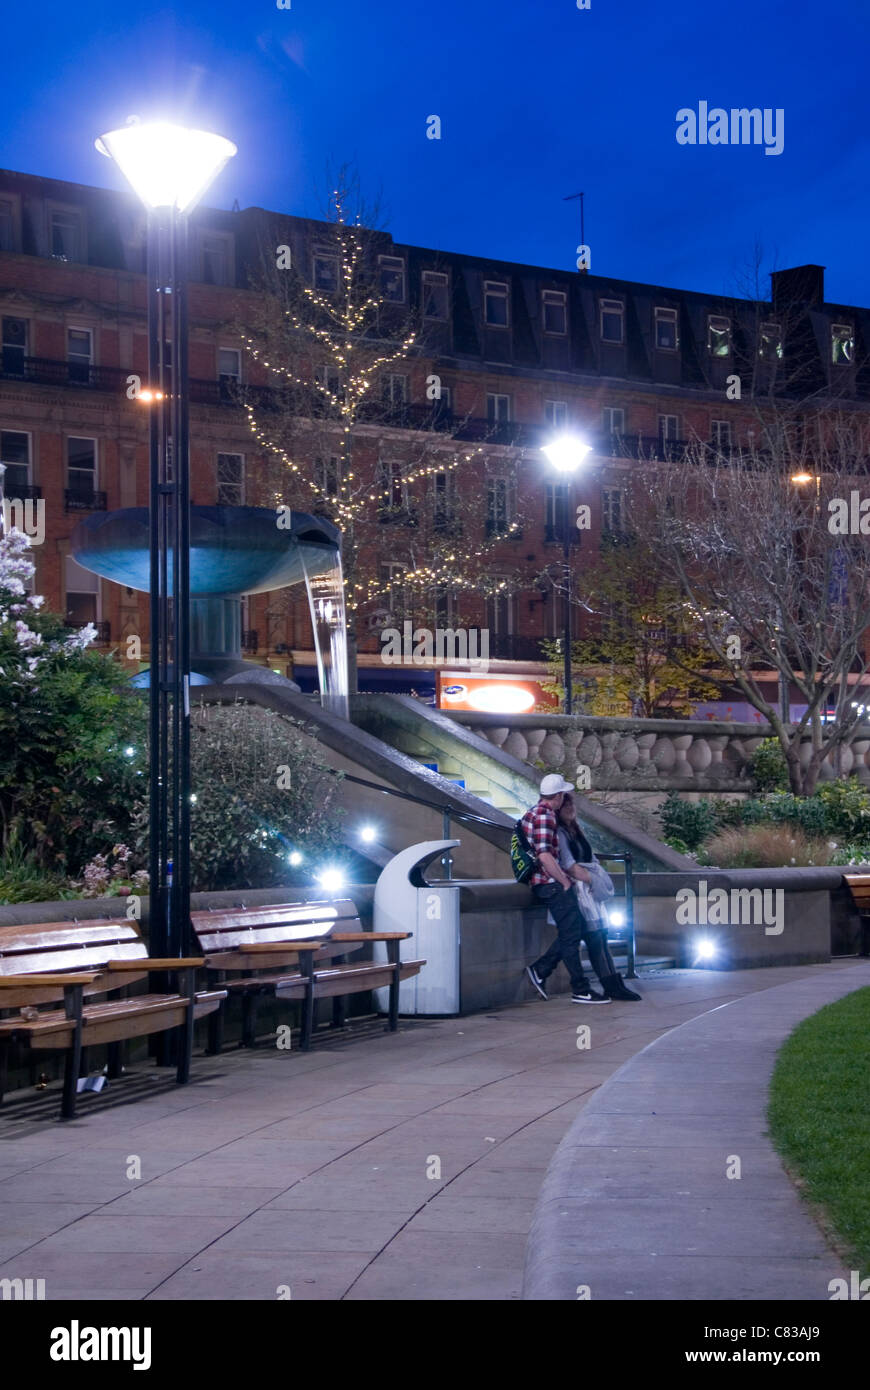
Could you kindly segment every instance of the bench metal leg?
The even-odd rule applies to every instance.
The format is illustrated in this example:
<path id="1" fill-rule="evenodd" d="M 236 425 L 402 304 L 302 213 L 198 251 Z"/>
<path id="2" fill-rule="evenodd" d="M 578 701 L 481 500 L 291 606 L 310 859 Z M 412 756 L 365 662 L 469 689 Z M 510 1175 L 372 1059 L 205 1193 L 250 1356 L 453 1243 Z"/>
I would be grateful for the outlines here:
<path id="1" fill-rule="evenodd" d="M 219 1055 L 222 1050 L 224 1041 L 225 1011 L 229 1002 L 228 998 L 220 1002 L 219 1006 L 209 1017 L 207 1051 L 209 1055 Z M 220 971 L 209 977 L 209 982 L 219 986 L 225 978 L 226 972 Z"/>
<path id="2" fill-rule="evenodd" d="M 302 973 L 306 976 L 306 993 L 303 1001 L 300 1048 L 304 1051 L 310 1050 L 314 1019 L 314 972 L 313 953 L 308 951 L 300 954 L 303 958 L 301 964 Z"/>
<path id="3" fill-rule="evenodd" d="M 7 1040 L 0 1043 L 0 1104 L 1 1104 L 7 1087 L 8 1077 L 8 1058 L 10 1045 Z"/>
<path id="4" fill-rule="evenodd" d="M 107 1044 L 107 1075 L 109 1080 L 119 1079 L 123 1071 L 124 1055 L 124 1046 L 122 1041 Z"/>
<path id="5" fill-rule="evenodd" d="M 71 1119 L 75 1116 L 77 1093 L 77 1083 L 80 1072 L 82 1049 L 83 1008 L 83 985 L 71 985 L 64 988 L 64 1007 L 66 1017 L 74 1022 L 72 1043 L 66 1054 L 61 1115 L 62 1119 Z"/>
<path id="6" fill-rule="evenodd" d="M 242 1006 L 242 1033 L 240 1046 L 250 1048 L 255 1047 L 256 1031 L 256 1016 L 259 999 L 257 994 L 253 992 L 246 992 L 243 997 Z"/>
<path id="7" fill-rule="evenodd" d="M 397 1031 L 398 1025 L 398 1016 L 400 973 L 399 940 L 391 940 L 387 942 L 388 960 L 390 965 L 394 967 L 389 992 L 389 1031 Z"/>
<path id="8" fill-rule="evenodd" d="M 184 1023 L 180 1031 L 177 1076 L 177 1084 L 185 1084 L 189 1081 L 194 1037 L 196 991 L 194 968 L 189 968 L 181 972 L 183 991 L 189 999 Z"/>
<path id="9" fill-rule="evenodd" d="M 332 1028 L 341 1028 L 345 1027 L 347 1012 L 347 996 L 335 996 L 333 1000 L 332 1015 Z M 341 955 L 334 958 L 332 964 L 337 966 L 343 964 L 346 959 L 346 955 Z"/>

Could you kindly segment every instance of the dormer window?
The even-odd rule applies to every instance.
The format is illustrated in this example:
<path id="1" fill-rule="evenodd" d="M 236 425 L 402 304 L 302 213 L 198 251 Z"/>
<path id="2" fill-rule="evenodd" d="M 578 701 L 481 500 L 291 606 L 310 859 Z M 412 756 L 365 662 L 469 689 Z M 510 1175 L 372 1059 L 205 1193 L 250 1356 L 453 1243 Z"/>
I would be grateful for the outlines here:
<path id="1" fill-rule="evenodd" d="M 381 298 L 387 302 L 400 303 L 405 302 L 405 269 L 403 259 L 399 257 L 385 256 L 379 256 L 379 281 Z"/>
<path id="2" fill-rule="evenodd" d="M 487 281 L 484 284 L 484 316 L 485 322 L 488 326 L 509 327 L 508 290 L 508 283 Z"/>
<path id="3" fill-rule="evenodd" d="M 624 306 L 621 301 L 602 299 L 600 303 L 600 337 L 602 342 L 613 344 L 622 344 L 624 340 Z"/>
<path id="4" fill-rule="evenodd" d="M 710 355 L 719 358 L 724 358 L 730 356 L 731 350 L 731 327 L 730 320 L 726 317 L 722 316 L 708 315 L 708 351 Z"/>
<path id="5" fill-rule="evenodd" d="M 851 326 L 839 324 L 831 326 L 832 362 L 836 365 L 850 365 L 854 360 L 854 331 Z"/>

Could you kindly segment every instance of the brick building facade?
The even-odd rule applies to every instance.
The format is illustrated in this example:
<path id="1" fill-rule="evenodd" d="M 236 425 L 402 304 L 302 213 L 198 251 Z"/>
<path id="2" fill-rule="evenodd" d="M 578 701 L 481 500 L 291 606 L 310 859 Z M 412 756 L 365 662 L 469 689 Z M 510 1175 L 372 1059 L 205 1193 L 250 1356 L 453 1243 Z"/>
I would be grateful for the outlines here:
<path id="1" fill-rule="evenodd" d="M 579 554 L 594 553 L 603 531 L 620 529 L 626 483 L 644 458 L 680 458 L 693 439 L 726 448 L 743 443 L 754 419 L 745 402 L 728 399 L 728 378 L 764 385 L 764 373 L 783 369 L 782 319 L 801 324 L 785 346 L 800 344 L 800 391 L 866 412 L 870 393 L 870 310 L 824 302 L 823 268 L 810 265 L 775 273 L 769 304 L 400 245 L 384 233 L 377 271 L 384 300 L 423 316 L 426 349 L 392 375 L 388 408 L 370 428 L 372 452 L 453 421 L 461 426 L 444 434 L 444 448 L 479 447 L 488 482 L 481 534 L 495 535 L 518 513 L 523 533 L 496 546 L 492 565 L 527 577 L 503 596 L 445 604 L 445 620 L 489 629 L 491 670 L 540 673 L 540 638 L 560 636 L 564 618 L 557 592 L 533 581 L 558 560 L 565 494 L 546 472 L 539 446 L 562 428 L 578 432 L 594 447 L 572 499 L 588 503 L 593 517 Z M 0 172 L 0 461 L 6 466 L 6 497 L 44 501 L 45 538 L 34 550 L 37 590 L 72 622 L 97 621 L 101 642 L 119 650 L 126 635 L 142 635 L 147 656 L 147 598 L 84 572 L 69 556 L 69 538 L 77 518 L 91 510 L 148 505 L 147 407 L 126 397 L 130 373 L 147 378 L 147 330 L 144 281 L 145 215 L 133 196 L 14 172 Z M 255 453 L 236 385 L 268 393 L 269 376 L 248 362 L 237 331 L 253 314 L 249 276 L 265 237 L 278 236 L 315 283 L 330 271 L 318 254 L 318 223 L 252 208 L 231 213 L 202 207 L 192 217 L 190 292 L 191 493 L 194 504 L 262 504 L 263 459 Z M 304 681 L 314 675 L 308 606 L 294 599 L 276 619 L 269 595 L 248 599 L 243 618 L 246 656 Z M 375 631 L 360 643 L 360 687 L 426 688 L 427 673 L 382 668 Z M 435 372 L 444 392 L 437 407 L 426 400 L 426 379 Z M 384 530 L 384 564 L 389 566 L 392 531 Z"/>

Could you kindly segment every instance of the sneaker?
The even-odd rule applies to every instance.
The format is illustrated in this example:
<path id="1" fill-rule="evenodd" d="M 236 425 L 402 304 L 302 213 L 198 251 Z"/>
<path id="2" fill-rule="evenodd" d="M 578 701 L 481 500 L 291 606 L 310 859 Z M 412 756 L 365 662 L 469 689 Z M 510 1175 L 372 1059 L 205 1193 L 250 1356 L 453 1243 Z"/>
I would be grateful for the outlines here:
<path id="1" fill-rule="evenodd" d="M 571 997 L 571 1002 L 587 1004 L 609 1004 L 612 1000 L 608 997 L 598 993 L 589 988 L 581 992 L 572 992 Z"/>
<path id="2" fill-rule="evenodd" d="M 533 966 L 526 967 L 526 973 L 533 986 L 539 994 L 544 1000 L 548 1000 L 548 995 L 545 989 L 543 980 L 538 975 Z"/>

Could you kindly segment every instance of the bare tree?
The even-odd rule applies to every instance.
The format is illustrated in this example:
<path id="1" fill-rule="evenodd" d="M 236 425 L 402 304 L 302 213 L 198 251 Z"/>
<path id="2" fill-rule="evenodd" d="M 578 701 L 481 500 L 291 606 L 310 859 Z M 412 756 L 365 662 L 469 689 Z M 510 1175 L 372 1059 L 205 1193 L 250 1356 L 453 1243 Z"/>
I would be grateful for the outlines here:
<path id="1" fill-rule="evenodd" d="M 354 176 L 345 167 L 336 176 L 323 223 L 310 225 L 314 273 L 289 246 L 267 245 L 263 249 L 256 321 L 239 330 L 249 355 L 268 370 L 276 390 L 260 401 L 253 391 L 243 397 L 253 437 L 270 464 L 261 488 L 270 501 L 328 516 L 342 530 L 351 691 L 355 689 L 357 643 L 376 628 L 446 614 L 447 598 L 497 593 L 516 583 L 514 576 L 491 574 L 494 548 L 520 527 L 516 518 L 487 525 L 488 483 L 485 441 L 469 439 L 468 423 L 450 410 L 438 374 L 426 371 L 425 305 L 407 308 L 412 299 L 401 282 L 405 272 L 386 233 L 378 229 L 378 211 L 363 204 Z"/>
<path id="2" fill-rule="evenodd" d="M 786 756 L 792 789 L 803 796 L 813 793 L 823 760 L 851 742 L 869 695 L 864 637 L 870 623 L 870 516 L 861 532 L 859 484 L 867 476 L 868 424 L 866 417 L 832 406 L 803 402 L 802 411 L 767 401 L 756 408 L 757 424 L 745 446 L 725 447 L 694 442 L 684 460 L 658 463 L 645 478 L 644 517 L 722 670 L 721 682 L 738 687 L 749 704 L 767 719 Z M 769 696 L 763 673 L 775 672 L 786 688 L 795 687 L 806 709 L 795 725 Z"/>

